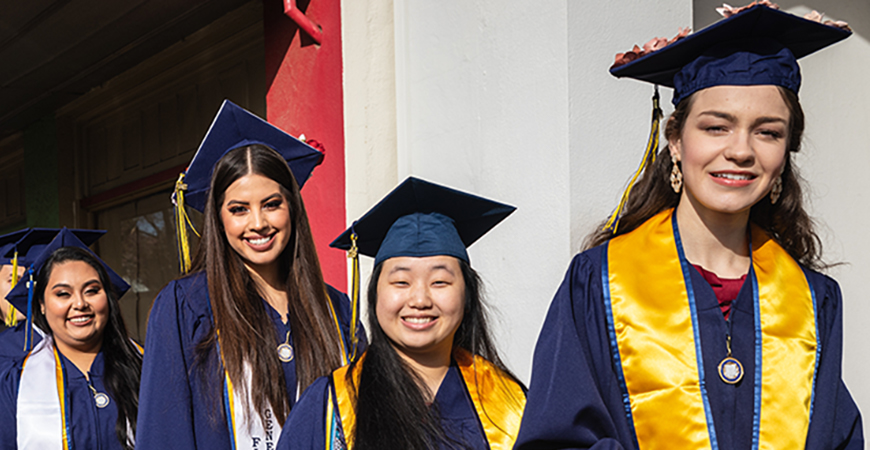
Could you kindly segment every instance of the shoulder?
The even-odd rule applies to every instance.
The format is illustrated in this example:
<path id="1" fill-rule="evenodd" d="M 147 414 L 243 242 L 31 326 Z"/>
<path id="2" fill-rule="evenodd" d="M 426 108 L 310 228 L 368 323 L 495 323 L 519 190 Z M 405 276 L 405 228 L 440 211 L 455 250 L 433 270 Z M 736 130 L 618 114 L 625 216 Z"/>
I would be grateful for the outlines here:
<path id="1" fill-rule="evenodd" d="M 329 299 L 342 325 L 346 325 L 350 323 L 352 310 L 351 312 L 352 305 L 349 298 L 346 294 L 328 284 L 325 285 Z"/>
<path id="2" fill-rule="evenodd" d="M 172 305 L 179 309 L 187 310 L 196 315 L 208 315 L 210 308 L 207 279 L 204 272 L 197 272 L 169 282 L 163 289 L 162 289 L 155 300 L 155 309 L 159 307 L 168 307 Z"/>

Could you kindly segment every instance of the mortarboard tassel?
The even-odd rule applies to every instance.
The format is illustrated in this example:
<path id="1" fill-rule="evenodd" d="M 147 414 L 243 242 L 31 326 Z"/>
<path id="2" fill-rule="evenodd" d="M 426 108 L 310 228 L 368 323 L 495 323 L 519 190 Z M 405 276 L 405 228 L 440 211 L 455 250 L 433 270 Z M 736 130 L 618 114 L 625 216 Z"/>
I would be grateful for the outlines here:
<path id="1" fill-rule="evenodd" d="M 652 98 L 653 106 L 650 135 L 649 136 L 647 146 L 643 158 L 639 167 L 627 186 L 622 195 L 619 203 L 616 209 L 606 223 L 603 229 L 610 229 L 614 235 L 617 232 L 620 216 L 627 202 L 630 192 L 636 181 L 648 166 L 654 165 L 657 151 L 659 145 L 660 123 L 663 113 L 659 105 L 659 98 L 660 100 L 658 85 L 655 85 L 655 90 Z"/>
<path id="2" fill-rule="evenodd" d="M 35 287 L 35 283 L 33 279 L 33 270 L 31 266 L 25 274 L 27 278 L 28 298 L 27 303 L 26 319 L 25 334 L 24 351 L 28 353 L 32 350 L 33 344 L 33 298 Z"/>
<path id="3" fill-rule="evenodd" d="M 348 251 L 348 258 L 352 258 L 352 284 L 351 289 L 352 313 L 350 326 L 351 342 L 351 348 L 349 361 L 355 360 L 357 356 L 358 340 L 359 304 L 360 276 L 359 253 L 358 248 L 356 243 L 358 238 L 352 226 L 352 231 L 350 237 L 351 243 L 351 247 Z"/>
<path id="4" fill-rule="evenodd" d="M 181 173 L 176 182 L 174 193 L 176 231 L 177 237 L 177 249 L 179 258 L 181 274 L 187 274 L 191 267 L 191 262 L 189 244 L 189 238 L 187 232 L 188 225 L 192 231 L 199 237 L 199 234 L 191 222 L 185 208 L 184 193 L 187 189 L 187 185 L 183 181 L 186 173 Z"/>
<path id="5" fill-rule="evenodd" d="M 13 305 L 9 302 L 9 307 L 7 313 L 5 317 L 5 323 L 7 327 L 13 327 L 17 325 L 18 321 L 17 317 L 16 310 Z M 11 289 L 17 284 L 18 278 L 18 253 L 16 249 L 12 262 L 12 278 Z"/>

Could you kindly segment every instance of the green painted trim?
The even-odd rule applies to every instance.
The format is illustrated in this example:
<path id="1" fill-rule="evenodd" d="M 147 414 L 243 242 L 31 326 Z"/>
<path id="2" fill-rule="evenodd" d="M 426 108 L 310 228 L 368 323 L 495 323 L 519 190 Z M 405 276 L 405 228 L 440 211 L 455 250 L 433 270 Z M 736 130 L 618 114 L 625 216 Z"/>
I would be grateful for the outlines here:
<path id="1" fill-rule="evenodd" d="M 27 227 L 49 227 L 54 228 L 59 226 L 58 176 L 56 123 L 54 116 L 48 116 L 27 127 L 24 131 L 25 201 Z"/>

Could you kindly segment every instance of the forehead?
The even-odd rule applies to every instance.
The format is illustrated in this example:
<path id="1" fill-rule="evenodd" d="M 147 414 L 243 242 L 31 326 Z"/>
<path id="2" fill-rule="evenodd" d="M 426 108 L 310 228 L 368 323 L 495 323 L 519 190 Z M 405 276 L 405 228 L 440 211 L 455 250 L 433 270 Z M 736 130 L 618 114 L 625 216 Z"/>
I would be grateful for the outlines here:
<path id="1" fill-rule="evenodd" d="M 53 266 L 49 278 L 49 286 L 61 282 L 67 282 L 96 279 L 100 279 L 97 271 L 89 264 L 83 261 L 64 261 Z"/>
<path id="2" fill-rule="evenodd" d="M 401 269 L 413 271 L 428 271 L 442 269 L 447 269 L 457 273 L 460 269 L 459 261 L 456 257 L 444 255 L 435 255 L 437 256 L 417 257 L 402 256 L 390 258 L 384 261 L 383 266 L 383 272 L 388 273 L 394 270 Z"/>
<path id="3" fill-rule="evenodd" d="M 734 86 L 722 85 L 704 89 L 696 93 L 691 109 L 691 114 L 699 114 L 712 111 L 725 113 L 740 117 L 745 115 L 752 116 L 779 117 L 787 120 L 789 116 L 789 111 L 780 89 L 772 85 Z"/>
<path id="4" fill-rule="evenodd" d="M 265 195 L 270 195 L 276 193 L 281 193 L 281 186 L 275 181 L 262 175 L 252 173 L 244 176 L 236 180 L 226 189 L 225 196 L 225 200 L 237 197 L 255 197 Z"/>

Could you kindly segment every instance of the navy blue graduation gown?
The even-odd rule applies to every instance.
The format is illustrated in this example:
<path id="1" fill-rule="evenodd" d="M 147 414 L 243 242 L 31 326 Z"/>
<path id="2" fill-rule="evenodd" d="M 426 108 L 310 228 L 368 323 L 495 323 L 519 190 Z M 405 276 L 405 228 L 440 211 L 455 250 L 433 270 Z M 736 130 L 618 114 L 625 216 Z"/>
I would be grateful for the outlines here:
<path id="1" fill-rule="evenodd" d="M 0 357 L 7 358 L 20 358 L 26 355 L 29 351 L 24 351 L 25 328 L 26 330 L 25 322 L 23 321 L 18 323 L 15 327 L 8 328 L 0 333 Z M 33 348 L 42 340 L 41 334 L 34 329 L 33 336 Z"/>
<path id="2" fill-rule="evenodd" d="M 516 449 L 621 449 L 634 447 L 623 401 L 623 394 L 614 369 L 608 335 L 601 279 L 602 252 L 606 251 L 606 246 L 599 246 L 575 256 L 563 282 L 553 300 L 536 346 L 530 387 Z M 806 270 L 817 300 L 817 320 L 821 354 L 816 375 L 815 396 L 806 449 L 864 449 L 860 412 L 841 379 L 842 339 L 842 310 L 840 290 L 836 282 L 827 276 Z M 753 376 L 747 376 L 737 385 L 727 385 L 719 379 L 717 365 L 727 355 L 726 340 L 727 325 L 711 287 L 696 270 L 690 270 L 695 293 L 706 382 L 719 448 L 723 450 L 751 448 L 754 396 Z M 746 282 L 732 306 L 732 354 L 741 361 L 747 374 L 754 374 L 754 318 L 751 283 Z"/>
<path id="3" fill-rule="evenodd" d="M 207 362 L 219 376 L 206 382 L 200 377 L 194 349 L 212 327 L 212 319 L 206 277 L 201 272 L 169 283 L 156 297 L 149 319 L 142 373 L 137 434 L 137 449 L 209 449 L 231 449 L 231 443 L 221 394 L 223 390 L 223 371 L 217 358 Z M 327 285 L 328 293 L 339 319 L 345 344 L 349 345 L 350 304 L 346 295 Z M 287 392 L 292 407 L 297 397 L 296 358 L 282 364 Z M 285 324 L 278 312 L 264 301 L 264 305 L 271 318 L 275 329 L 276 347 L 285 341 L 289 327 L 289 321 Z M 365 333 L 361 328 L 358 334 L 365 344 Z M 292 332 L 289 343 L 293 344 Z"/>
<path id="4" fill-rule="evenodd" d="M 434 401 L 437 406 L 443 428 L 449 437 L 461 443 L 461 448 L 485 450 L 490 449 L 459 369 L 455 366 L 451 366 L 439 388 Z M 277 445 L 277 450 L 320 450 L 325 448 L 326 406 L 332 377 L 321 377 L 307 389 L 289 416 Z M 442 445 L 442 448 L 456 448 Z"/>
<path id="5" fill-rule="evenodd" d="M 72 437 L 71 450 L 85 450 L 100 449 L 104 450 L 123 449 L 115 431 L 118 413 L 115 398 L 106 388 L 103 381 L 104 357 L 102 352 L 98 353 L 91 366 L 89 373 L 90 383 L 99 392 L 107 394 L 110 398 L 109 404 L 103 408 L 97 408 L 88 380 L 80 370 L 58 351 L 67 374 L 68 397 L 70 401 L 71 433 Z M 21 375 L 21 359 L 6 359 L 0 368 L 0 449 L 17 449 L 17 424 L 16 419 L 18 388 Z"/>

